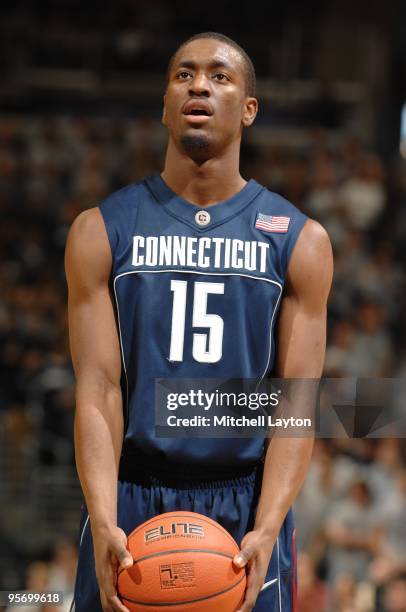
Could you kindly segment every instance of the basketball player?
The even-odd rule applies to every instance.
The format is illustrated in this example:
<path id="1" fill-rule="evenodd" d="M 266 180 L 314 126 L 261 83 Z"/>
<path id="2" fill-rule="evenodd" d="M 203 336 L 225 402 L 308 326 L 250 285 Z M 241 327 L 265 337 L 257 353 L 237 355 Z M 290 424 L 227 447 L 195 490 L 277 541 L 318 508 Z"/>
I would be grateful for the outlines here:
<path id="1" fill-rule="evenodd" d="M 248 56 L 234 41 L 215 33 L 202 33 L 183 43 L 170 61 L 162 118 L 169 135 L 164 172 L 114 193 L 98 206 L 81 214 L 71 228 L 66 252 L 71 350 L 77 381 L 75 440 L 77 467 L 86 502 L 82 518 L 78 570 L 73 608 L 77 612 L 126 611 L 114 588 L 117 569 L 129 567 L 134 560 L 126 549 L 126 536 L 140 523 L 163 512 L 181 510 L 201 512 L 222 524 L 242 547 L 234 562 L 249 569 L 248 586 L 239 612 L 290 611 L 295 609 L 295 548 L 291 506 L 303 482 L 312 451 L 312 439 L 275 437 L 266 445 L 262 438 L 224 439 L 157 438 L 154 432 L 154 380 L 158 378 L 262 378 L 272 370 L 280 377 L 320 377 L 324 360 L 326 324 L 326 303 L 332 277 L 332 254 L 326 231 L 285 200 L 252 180 L 247 181 L 238 172 L 242 131 L 254 122 L 257 112 L 254 69 Z"/>

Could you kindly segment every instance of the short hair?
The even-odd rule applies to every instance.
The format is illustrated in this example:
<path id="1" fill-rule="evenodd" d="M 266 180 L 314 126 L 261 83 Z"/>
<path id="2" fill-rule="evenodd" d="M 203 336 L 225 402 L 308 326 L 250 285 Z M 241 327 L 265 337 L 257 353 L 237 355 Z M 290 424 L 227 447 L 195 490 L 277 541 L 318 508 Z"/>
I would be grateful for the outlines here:
<path id="1" fill-rule="evenodd" d="M 203 39 L 214 39 L 224 43 L 236 50 L 239 54 L 243 63 L 244 76 L 247 96 L 255 96 L 256 84 L 256 78 L 255 69 L 252 60 L 243 48 L 237 43 L 234 40 L 223 34 L 215 32 L 203 32 L 194 35 L 181 43 L 171 57 L 168 65 L 166 82 L 169 83 L 169 77 L 175 57 L 181 48 L 196 40 Z"/>

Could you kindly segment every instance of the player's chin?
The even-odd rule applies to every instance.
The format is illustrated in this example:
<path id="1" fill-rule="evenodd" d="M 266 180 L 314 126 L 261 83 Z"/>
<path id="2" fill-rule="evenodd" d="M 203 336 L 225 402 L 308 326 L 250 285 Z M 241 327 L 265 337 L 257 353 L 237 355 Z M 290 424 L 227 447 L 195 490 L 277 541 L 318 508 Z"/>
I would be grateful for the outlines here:
<path id="1" fill-rule="evenodd" d="M 180 142 L 183 148 L 188 154 L 197 153 L 202 153 L 207 152 L 211 149 L 213 144 L 212 139 L 208 133 L 204 130 L 189 129 L 182 134 L 180 138 Z"/>

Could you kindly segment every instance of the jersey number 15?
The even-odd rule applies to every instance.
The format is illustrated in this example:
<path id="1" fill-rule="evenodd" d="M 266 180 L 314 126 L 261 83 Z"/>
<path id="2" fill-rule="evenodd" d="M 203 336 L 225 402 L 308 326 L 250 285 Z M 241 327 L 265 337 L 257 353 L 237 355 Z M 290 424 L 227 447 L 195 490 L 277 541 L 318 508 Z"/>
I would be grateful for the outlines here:
<path id="1" fill-rule="evenodd" d="M 202 363 L 216 363 L 222 358 L 222 352 L 224 321 L 219 315 L 207 313 L 207 302 L 209 294 L 224 294 L 224 283 L 194 282 L 194 293 L 192 323 L 193 328 L 208 328 L 208 333 L 193 333 L 193 346 L 192 353 L 195 360 Z M 169 361 L 179 362 L 183 361 L 185 331 L 185 324 L 188 281 L 171 280 L 171 289 L 173 296 L 173 302 L 170 351 Z"/>

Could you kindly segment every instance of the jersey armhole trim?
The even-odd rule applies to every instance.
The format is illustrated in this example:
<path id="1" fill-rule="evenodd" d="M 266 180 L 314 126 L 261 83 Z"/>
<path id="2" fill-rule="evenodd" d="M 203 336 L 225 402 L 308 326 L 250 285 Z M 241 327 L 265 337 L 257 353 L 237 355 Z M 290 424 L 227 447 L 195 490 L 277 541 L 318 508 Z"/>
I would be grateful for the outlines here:
<path id="1" fill-rule="evenodd" d="M 111 277 L 113 277 L 114 273 L 114 262 L 115 246 L 113 246 L 113 238 L 106 219 L 105 215 L 103 211 L 102 204 L 100 204 L 97 208 L 99 209 L 101 217 L 103 221 L 110 248 L 112 259 L 112 264 Z"/>
<path id="2" fill-rule="evenodd" d="M 301 219 L 299 227 L 296 231 L 291 240 L 289 240 L 287 246 L 286 253 L 283 253 L 282 268 L 282 272 L 283 278 L 286 278 L 289 266 L 290 261 L 294 250 L 298 240 L 306 224 L 309 219 L 307 216 L 303 215 L 302 219 Z"/>

